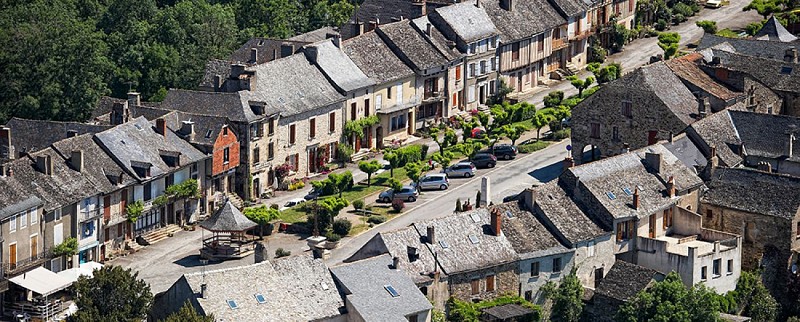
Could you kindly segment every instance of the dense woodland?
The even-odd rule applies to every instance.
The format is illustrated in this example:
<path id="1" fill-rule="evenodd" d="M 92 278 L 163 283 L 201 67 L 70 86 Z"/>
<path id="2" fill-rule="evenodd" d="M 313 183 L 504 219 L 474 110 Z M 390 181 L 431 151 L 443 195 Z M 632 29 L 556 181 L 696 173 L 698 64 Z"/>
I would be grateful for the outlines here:
<path id="1" fill-rule="evenodd" d="M 196 88 L 207 60 L 213 58 L 225 58 L 250 37 L 284 38 L 326 26 L 338 26 L 345 22 L 355 10 L 355 3 L 347 0 L 0 0 L 0 121 L 2 125 L 11 117 L 58 120 L 86 120 L 100 96 L 124 97 L 130 89 L 139 91 L 145 100 L 160 101 L 169 88 Z"/>

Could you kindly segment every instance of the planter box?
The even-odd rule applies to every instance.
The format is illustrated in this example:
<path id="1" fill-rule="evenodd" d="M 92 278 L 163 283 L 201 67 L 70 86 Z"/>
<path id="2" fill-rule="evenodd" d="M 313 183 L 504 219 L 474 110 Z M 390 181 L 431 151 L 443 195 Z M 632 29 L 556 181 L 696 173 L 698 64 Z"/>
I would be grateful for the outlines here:
<path id="1" fill-rule="evenodd" d="M 339 246 L 340 241 L 333 242 L 329 241 L 326 241 L 325 248 L 328 249 L 333 249 Z"/>

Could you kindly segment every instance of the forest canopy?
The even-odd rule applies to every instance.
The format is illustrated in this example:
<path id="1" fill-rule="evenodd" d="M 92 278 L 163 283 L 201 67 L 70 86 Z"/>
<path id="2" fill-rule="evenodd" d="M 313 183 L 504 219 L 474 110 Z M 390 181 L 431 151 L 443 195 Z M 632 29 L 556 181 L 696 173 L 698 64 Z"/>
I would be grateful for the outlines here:
<path id="1" fill-rule="evenodd" d="M 85 121 L 101 96 L 124 97 L 129 90 L 139 91 L 145 100 L 161 101 L 169 88 L 194 89 L 201 78 L 207 61 L 213 58 L 225 59 L 235 49 L 251 37 L 285 38 L 327 26 L 339 26 L 347 21 L 355 9 L 356 4 L 347 0 L 0 0 L 0 66 L 4 66 L 0 78 L 0 125 L 14 116 L 33 119 Z"/>

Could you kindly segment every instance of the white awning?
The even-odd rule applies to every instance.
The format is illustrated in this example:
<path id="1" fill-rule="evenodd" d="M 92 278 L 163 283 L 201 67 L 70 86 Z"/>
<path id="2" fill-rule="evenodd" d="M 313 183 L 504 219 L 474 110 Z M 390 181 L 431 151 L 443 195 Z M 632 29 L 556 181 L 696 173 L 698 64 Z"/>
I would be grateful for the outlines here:
<path id="1" fill-rule="evenodd" d="M 62 271 L 57 274 L 67 279 L 72 283 L 76 282 L 80 276 L 86 276 L 90 278 L 93 277 L 93 272 L 95 269 L 99 269 L 103 267 L 103 265 L 96 262 L 91 261 L 86 263 L 80 264 L 79 268 L 73 268 Z"/>
<path id="2" fill-rule="evenodd" d="M 46 296 L 70 286 L 73 283 L 68 279 L 42 267 L 37 267 L 37 268 L 10 279 L 10 282 L 41 295 Z"/>

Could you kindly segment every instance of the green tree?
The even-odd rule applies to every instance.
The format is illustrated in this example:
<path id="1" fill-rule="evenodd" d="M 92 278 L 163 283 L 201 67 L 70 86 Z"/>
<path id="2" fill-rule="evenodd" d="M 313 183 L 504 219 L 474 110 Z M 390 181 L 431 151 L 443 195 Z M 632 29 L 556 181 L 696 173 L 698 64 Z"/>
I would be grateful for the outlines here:
<path id="1" fill-rule="evenodd" d="M 763 23 L 761 22 L 754 22 L 747 25 L 746 24 L 745 31 L 746 33 L 751 36 L 755 36 L 758 32 L 763 27 Z"/>
<path id="2" fill-rule="evenodd" d="M 434 161 L 440 164 L 442 168 L 443 169 L 447 168 L 450 164 L 454 156 L 452 152 L 445 152 L 441 154 L 435 154 L 430 158 Z"/>
<path id="3" fill-rule="evenodd" d="M 69 317 L 69 321 L 139 321 L 144 320 L 152 304 L 153 296 L 147 283 L 138 278 L 138 273 L 134 273 L 129 269 L 124 269 L 118 266 L 106 266 L 94 271 L 93 277 L 89 278 L 82 275 L 74 285 L 76 297 L 75 301 L 79 311 Z"/>
<path id="4" fill-rule="evenodd" d="M 748 5 L 743 8 L 743 12 L 744 11 L 756 10 L 765 20 L 775 13 L 783 11 L 787 0 L 752 0 Z"/>
<path id="5" fill-rule="evenodd" d="M 716 34 L 717 32 L 717 26 L 715 21 L 707 20 L 696 21 L 696 25 L 704 30 L 704 33 L 711 34 Z"/>
<path id="6" fill-rule="evenodd" d="M 186 301 L 179 311 L 175 312 L 171 314 L 165 319 L 160 322 L 214 322 L 215 320 L 213 314 L 209 316 L 205 316 L 198 314 L 196 310 L 189 301 Z"/>
<path id="7" fill-rule="evenodd" d="M 346 171 L 339 174 L 333 173 L 329 174 L 328 178 L 331 182 L 335 191 L 338 195 L 338 197 L 342 198 L 342 193 L 351 187 L 353 183 L 353 177 L 351 171 Z"/>
<path id="8" fill-rule="evenodd" d="M 393 151 L 389 151 L 389 152 L 384 153 L 384 160 L 388 161 L 390 166 L 390 176 L 394 177 L 393 176 L 393 170 L 398 167 L 399 167 L 400 161 L 399 154 Z"/>
<path id="9" fill-rule="evenodd" d="M 368 182 L 368 187 L 371 186 L 371 178 L 372 174 L 376 172 L 382 168 L 382 165 L 376 160 L 373 160 L 369 161 L 363 161 L 359 162 L 358 166 L 360 170 L 366 173 L 367 173 L 368 177 L 367 184 Z"/>
<path id="10" fill-rule="evenodd" d="M 648 289 L 641 292 L 620 308 L 615 319 L 622 322 L 650 321 L 685 321 L 689 322 L 712 321 L 719 321 L 719 305 L 715 298 L 713 291 L 701 284 L 687 289 L 676 272 L 670 272 L 663 281 L 657 283 Z"/>
<path id="11" fill-rule="evenodd" d="M 731 292 L 737 305 L 736 314 L 742 314 L 750 317 L 755 321 L 773 321 L 777 318 L 778 310 L 778 305 L 775 299 L 769 293 L 763 284 L 758 273 L 742 271 L 737 283 L 735 291 Z"/>
<path id="12" fill-rule="evenodd" d="M 454 140 L 456 137 L 455 132 L 451 129 L 447 127 L 432 127 L 430 130 L 431 137 L 437 145 L 439 149 L 440 154 L 444 154 L 446 149 L 452 145 Z M 445 133 L 440 137 L 438 135 L 443 132 Z"/>
<path id="13" fill-rule="evenodd" d="M 583 293 L 583 288 L 579 280 L 576 275 L 576 269 L 574 266 L 570 273 L 563 278 L 555 294 L 552 309 L 551 320 L 557 322 L 578 322 L 584 306 L 582 299 Z"/>
<path id="14" fill-rule="evenodd" d="M 561 91 L 555 91 L 548 93 L 548 95 L 544 98 L 543 102 L 545 107 L 555 107 L 560 105 L 564 98 L 564 93 Z"/>
<path id="15" fill-rule="evenodd" d="M 543 127 L 549 124 L 549 123 L 553 118 L 553 116 L 543 109 L 536 112 L 533 119 L 531 120 L 532 126 L 536 129 L 537 133 L 537 140 L 541 139 L 540 138 L 540 132 Z"/>
<path id="16" fill-rule="evenodd" d="M 394 178 L 390 178 L 388 181 L 388 184 L 389 186 L 392 190 L 392 199 L 394 199 L 394 194 L 401 190 L 402 190 L 403 185 L 402 184 L 400 181 Z"/>
<path id="17" fill-rule="evenodd" d="M 482 147 L 482 145 L 479 141 L 471 140 L 468 142 L 466 142 L 458 146 L 460 152 L 466 156 L 470 159 L 474 158 L 477 153 L 479 152 Z"/>
<path id="18" fill-rule="evenodd" d="M 348 201 L 346 199 L 339 197 L 330 197 L 311 203 L 306 203 L 306 211 L 311 213 L 311 216 L 307 215 L 308 220 L 313 220 L 316 216 L 316 230 L 323 233 L 329 230 L 335 218 L 339 213 L 340 211 L 349 205 Z"/>
<path id="19" fill-rule="evenodd" d="M 280 214 L 279 210 L 269 207 L 262 205 L 258 207 L 252 207 L 244 209 L 243 214 L 249 219 L 259 225 L 259 233 L 260 239 L 263 239 L 263 234 L 264 226 L 269 225 L 270 222 L 278 218 Z"/>
<path id="20" fill-rule="evenodd" d="M 578 96 L 581 97 L 584 90 L 590 87 L 594 82 L 594 77 L 590 76 L 583 80 L 579 79 L 576 75 L 572 75 L 567 77 L 567 81 L 568 79 L 574 87 L 579 91 Z"/>
<path id="21" fill-rule="evenodd" d="M 420 177 L 422 173 L 422 169 L 419 163 L 415 162 L 413 163 L 409 163 L 404 166 L 405 171 L 407 176 L 413 183 L 417 184 L 419 181 Z"/>
<path id="22" fill-rule="evenodd" d="M 676 55 L 679 47 L 680 35 L 674 32 L 669 33 L 663 33 L 659 34 L 658 39 L 658 45 L 664 52 L 664 60 L 668 60 Z"/>
<path id="23" fill-rule="evenodd" d="M 78 243 L 77 238 L 69 237 L 61 243 L 53 248 L 53 256 L 72 256 L 77 253 L 78 247 Z"/>

